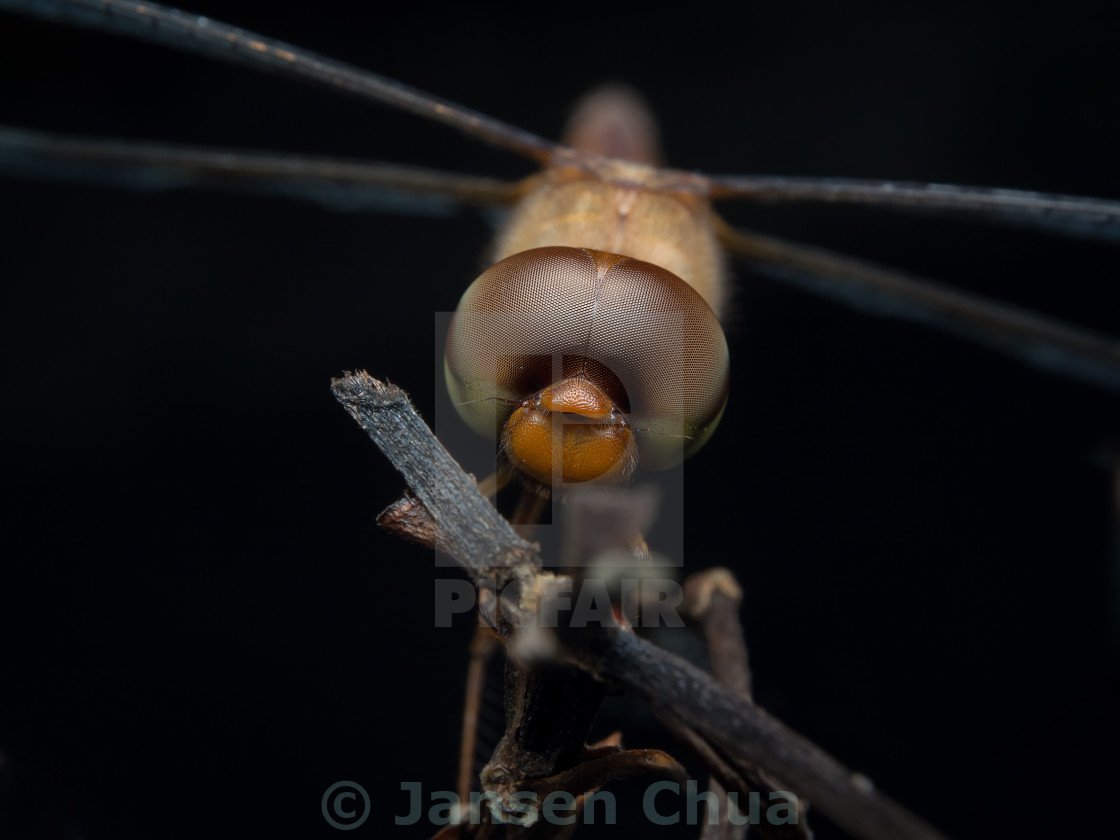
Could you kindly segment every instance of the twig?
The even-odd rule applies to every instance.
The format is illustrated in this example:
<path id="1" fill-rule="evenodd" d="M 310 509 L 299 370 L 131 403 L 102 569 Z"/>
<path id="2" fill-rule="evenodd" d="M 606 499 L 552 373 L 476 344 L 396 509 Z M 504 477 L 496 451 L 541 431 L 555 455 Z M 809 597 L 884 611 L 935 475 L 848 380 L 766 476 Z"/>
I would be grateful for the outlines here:
<path id="1" fill-rule="evenodd" d="M 518 537 L 508 523 L 479 491 L 473 479 L 465 473 L 417 414 L 406 394 L 395 386 L 380 382 L 363 371 L 332 380 L 332 390 L 336 398 L 367 433 L 399 472 L 439 527 L 443 537 L 441 548 L 467 569 L 475 579 L 495 579 L 500 583 L 540 568 L 536 546 Z"/>
<path id="2" fill-rule="evenodd" d="M 460 760 L 457 789 L 460 802 L 469 801 L 469 795 L 476 775 L 473 771 L 478 731 L 479 716 L 484 688 L 486 669 L 498 643 L 496 637 L 485 628 L 481 627 L 477 629 L 470 647 L 470 657 L 466 685 L 460 749 Z"/>
<path id="3" fill-rule="evenodd" d="M 742 599 L 742 592 L 732 573 L 724 568 L 714 568 L 691 576 L 684 583 L 685 606 L 692 617 L 700 623 L 708 645 L 713 675 L 717 681 L 747 698 L 751 698 L 751 684 L 748 655 L 742 627 L 737 613 Z"/>
<path id="4" fill-rule="evenodd" d="M 707 642 L 713 678 L 747 698 L 751 697 L 748 655 L 742 628 L 738 619 L 738 609 L 742 599 L 742 592 L 730 571 L 722 567 L 691 575 L 684 583 L 685 608 L 701 626 Z M 729 769 L 714 750 L 686 726 L 675 726 L 675 734 L 686 737 L 694 749 L 702 745 L 701 754 L 712 773 L 708 788 L 716 797 L 717 822 L 706 821 L 699 840 L 743 840 L 747 835 L 747 826 L 735 825 L 731 820 L 727 794 L 729 789 L 743 795 L 759 788 L 754 784 L 748 785 L 744 779 L 727 776 Z M 716 769 L 722 771 L 724 782 L 717 778 Z M 798 827 L 809 830 L 800 819 Z M 675 719 L 666 717 L 673 724 L 679 724 Z"/>
<path id="5" fill-rule="evenodd" d="M 584 668 L 642 698 L 656 711 L 682 720 L 728 759 L 737 771 L 749 776 L 751 768 L 759 766 L 788 785 L 843 828 L 870 840 L 942 840 L 942 834 L 879 792 L 864 776 L 850 772 L 819 748 L 734 691 L 714 682 L 707 673 L 628 632 L 589 629 L 571 636 L 567 644 Z"/>
<path id="6" fill-rule="evenodd" d="M 718 567 L 691 575 L 684 583 L 685 608 L 694 620 L 699 622 L 707 641 L 713 679 L 751 700 L 751 683 L 747 646 L 738 613 L 742 598 L 742 590 L 729 569 Z M 700 840 L 741 840 L 746 834 L 747 826 L 736 826 L 731 821 L 726 799 L 726 791 L 738 791 L 740 797 L 755 790 L 768 799 L 770 793 L 786 789 L 785 785 L 770 778 L 758 768 L 752 768 L 746 777 L 731 770 L 719 753 L 683 721 L 663 712 L 661 717 L 675 734 L 699 753 L 712 772 L 708 788 L 719 797 L 718 824 L 706 823 Z M 808 800 L 800 796 L 796 803 L 800 817 L 795 824 L 773 825 L 765 821 L 753 827 L 765 840 L 810 840 L 813 835 L 807 823 Z"/>
<path id="7" fill-rule="evenodd" d="M 573 662 L 603 682 L 623 687 L 646 701 L 656 712 L 685 722 L 744 776 L 757 766 L 786 783 L 844 828 L 868 840 L 944 840 L 936 830 L 877 791 L 865 777 L 850 772 L 808 740 L 784 726 L 738 692 L 716 683 L 709 675 L 664 650 L 618 628 L 588 627 L 575 630 L 556 629 Z M 529 581 L 531 590 L 539 592 L 539 560 L 534 546 L 518 537 L 431 433 L 402 392 L 361 372 L 333 381 L 334 394 L 397 468 L 438 525 L 447 551 L 470 572 L 476 582 L 489 578 Z"/>

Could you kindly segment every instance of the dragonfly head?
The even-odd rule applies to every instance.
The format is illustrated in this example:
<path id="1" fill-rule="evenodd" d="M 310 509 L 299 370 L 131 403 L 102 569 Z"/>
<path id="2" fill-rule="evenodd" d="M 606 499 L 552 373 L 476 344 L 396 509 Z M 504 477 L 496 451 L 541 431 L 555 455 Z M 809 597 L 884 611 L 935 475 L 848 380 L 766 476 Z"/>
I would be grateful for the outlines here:
<path id="1" fill-rule="evenodd" d="M 638 464 L 647 469 L 670 468 L 700 448 L 717 426 L 728 394 L 728 351 L 723 332 L 712 309 L 685 281 L 660 267 L 631 258 L 587 249 L 555 246 L 529 250 L 504 259 L 485 271 L 463 295 L 449 330 L 444 366 L 448 387 L 460 416 L 476 431 L 498 439 L 508 460 L 530 479 L 546 485 L 594 481 L 624 483 Z"/>

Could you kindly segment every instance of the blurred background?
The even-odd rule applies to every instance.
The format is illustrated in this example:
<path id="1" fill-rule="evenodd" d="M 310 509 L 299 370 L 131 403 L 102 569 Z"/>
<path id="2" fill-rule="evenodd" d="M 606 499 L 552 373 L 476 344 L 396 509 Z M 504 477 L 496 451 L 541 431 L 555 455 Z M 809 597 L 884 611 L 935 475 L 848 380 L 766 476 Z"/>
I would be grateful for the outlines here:
<path id="1" fill-rule="evenodd" d="M 469 210 L 439 218 L 334 212 L 294 200 L 220 192 L 149 192 L 5 177 L 2 188 L 3 559 L 0 614 L 7 625 L 0 685 L 0 833 L 23 838 L 197 837 L 203 833 L 329 837 L 319 798 L 334 781 L 354 780 L 370 792 L 372 815 L 358 833 L 387 832 L 408 804 L 401 782 L 453 789 L 470 618 L 433 628 L 434 580 L 449 573 L 428 552 L 382 535 L 373 521 L 403 483 L 329 394 L 330 377 L 359 368 L 404 387 L 430 421 L 441 389 L 435 324 L 482 268 L 494 219 Z M 1075 835 L 1111 824 L 1120 701 L 1120 585 L 1115 562 L 1117 396 L 1039 372 L 951 337 L 820 301 L 734 267 L 731 400 L 717 435 L 683 470 L 684 571 L 725 564 L 740 577 L 758 702 L 952 837 Z M 677 9 L 674 17 L 554 8 L 498 16 L 469 4 L 446 10 L 339 2 L 199 2 L 193 10 L 374 70 L 551 138 L 559 135 L 572 102 L 600 81 L 625 80 L 646 94 L 663 123 L 663 143 L 673 166 L 712 172 L 861 177 L 1000 186 L 1120 199 L 1120 80 L 1111 21 L 1074 2 L 1035 13 L 942 4 L 896 7 L 745 5 L 730 18 L 705 8 Z M 0 20 L 0 121 L 61 132 L 378 159 L 516 178 L 531 166 L 435 125 L 231 66 L 125 40 L 4 15 Z M 731 220 L 868 258 L 1119 336 L 1120 249 L 1043 234 L 869 211 L 729 206 Z M 627 746 L 673 748 L 648 712 L 612 698 L 595 733 L 623 728 Z M 640 823 L 640 786 L 617 791 L 626 825 L 585 834 L 698 837 L 698 828 Z M 817 813 L 817 837 L 845 837 Z M 404 838 L 435 833 L 423 824 L 395 829 Z"/>

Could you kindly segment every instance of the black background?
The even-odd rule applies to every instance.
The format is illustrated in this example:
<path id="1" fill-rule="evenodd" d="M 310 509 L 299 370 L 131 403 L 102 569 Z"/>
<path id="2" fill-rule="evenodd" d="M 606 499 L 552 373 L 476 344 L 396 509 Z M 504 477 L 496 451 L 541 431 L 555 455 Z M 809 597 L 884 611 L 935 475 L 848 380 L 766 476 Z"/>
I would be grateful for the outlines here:
<path id="1" fill-rule="evenodd" d="M 399 784 L 419 780 L 427 791 L 453 788 L 469 619 L 447 630 L 432 627 L 432 555 L 379 534 L 372 521 L 402 483 L 329 395 L 329 377 L 359 367 L 406 387 L 426 418 L 435 414 L 434 312 L 449 311 L 482 264 L 490 223 L 470 211 L 445 219 L 333 213 L 290 200 L 210 192 L 139 193 L 85 185 L 4 180 L 2 192 L 4 532 L 0 753 L 4 761 L 0 829 L 18 837 L 337 836 L 320 815 L 320 796 L 332 782 L 351 778 L 369 790 L 375 812 L 357 834 L 388 830 L 407 804 Z M 936 333 L 819 302 L 738 269 L 728 331 L 733 367 L 732 398 L 718 434 L 686 467 L 686 567 L 732 566 L 747 590 L 743 611 L 760 703 L 953 837 L 1071 835 L 1112 824 L 1120 658 L 1110 449 L 1119 429 L 1116 397 L 1047 375 Z M 1012 16 L 992 8 L 741 8 L 727 14 L 681 7 L 670 17 L 561 9 L 498 17 L 477 8 L 273 2 L 195 3 L 193 9 L 378 71 L 550 137 L 558 135 L 570 103 L 599 81 L 624 78 L 647 94 L 661 119 L 670 162 L 704 171 L 872 177 L 1003 186 L 1120 198 L 1120 85 L 1112 23 L 1073 3 Z M 439 127 L 244 70 L 122 40 L 3 16 L 0 20 L 0 97 L 4 122 L 61 131 L 384 159 L 517 178 L 529 167 Z M 898 266 L 1118 335 L 1116 248 L 1037 234 L 878 213 L 731 208 L 730 218 Z M 598 728 L 624 725 L 629 746 L 668 745 L 642 711 L 614 704 Z M 651 836 L 696 836 L 696 830 L 639 825 Z M 840 836 L 817 815 L 818 837 Z M 400 836 L 425 837 L 423 825 L 398 829 Z"/>

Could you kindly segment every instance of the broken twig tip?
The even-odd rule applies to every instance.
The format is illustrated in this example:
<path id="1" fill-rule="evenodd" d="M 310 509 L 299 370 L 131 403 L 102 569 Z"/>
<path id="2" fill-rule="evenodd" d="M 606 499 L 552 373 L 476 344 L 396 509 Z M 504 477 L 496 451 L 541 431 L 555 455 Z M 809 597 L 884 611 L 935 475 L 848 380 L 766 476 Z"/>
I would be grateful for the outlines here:
<path id="1" fill-rule="evenodd" d="M 353 372 L 346 371 L 341 377 L 331 379 L 332 393 L 339 402 L 348 407 L 360 403 L 368 407 L 384 406 L 402 401 L 407 401 L 407 397 L 401 389 L 387 381 L 383 382 L 371 376 L 365 370 Z"/>

